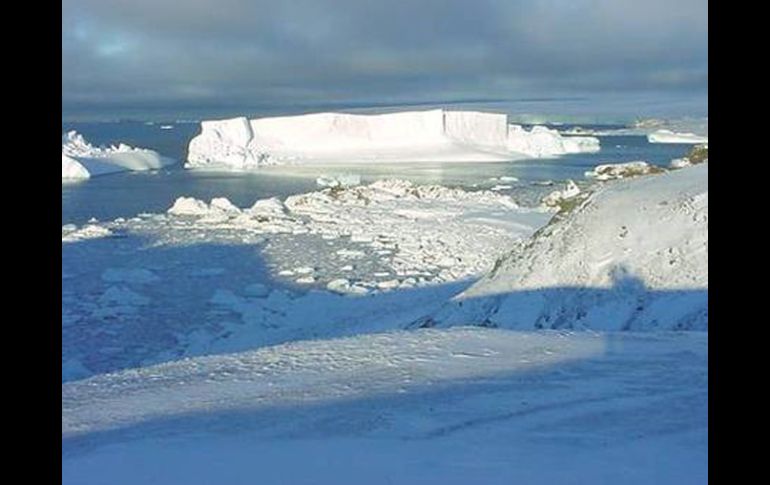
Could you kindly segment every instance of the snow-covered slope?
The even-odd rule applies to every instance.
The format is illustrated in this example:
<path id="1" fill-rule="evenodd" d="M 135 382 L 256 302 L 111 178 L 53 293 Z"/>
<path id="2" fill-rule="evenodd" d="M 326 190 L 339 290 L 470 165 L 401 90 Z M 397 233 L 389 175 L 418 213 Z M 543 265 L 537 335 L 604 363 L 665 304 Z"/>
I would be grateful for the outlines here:
<path id="1" fill-rule="evenodd" d="M 511 253 L 499 260 L 492 272 L 456 298 L 439 313 L 417 323 L 421 325 L 479 324 L 513 328 L 593 328 L 617 330 L 684 329 L 708 329 L 708 162 L 673 172 L 607 183 L 572 212 L 543 228 L 528 242 L 517 245 Z"/>
<path id="2" fill-rule="evenodd" d="M 583 151 L 597 151 L 599 147 L 597 139 L 586 137 L 563 138 L 557 132 L 540 126 L 528 131 L 519 126 L 507 124 L 507 115 L 492 113 L 434 110 L 373 115 L 326 113 L 266 118 L 250 120 L 244 117 L 218 121 L 201 122 L 201 133 L 190 141 L 187 168 L 224 167 L 235 169 L 249 169 L 268 164 L 299 162 L 340 161 L 366 162 L 383 161 L 500 161 L 531 157 L 555 156 Z"/>
<path id="3" fill-rule="evenodd" d="M 140 171 L 157 169 L 175 163 L 175 160 L 162 156 L 152 150 L 132 147 L 122 144 L 116 147 L 95 147 L 86 141 L 83 136 L 74 131 L 69 131 L 62 136 L 62 180 L 85 179 L 94 176 L 123 171 Z"/>
<path id="4" fill-rule="evenodd" d="M 706 481 L 708 449 L 708 337 L 706 333 L 602 334 L 583 332 L 519 332 L 476 327 L 387 333 L 342 339 L 299 342 L 237 354 L 196 358 L 95 377 L 62 385 L 63 483 L 68 484 L 284 484 L 440 483 L 445 484 L 655 483 L 697 484 Z"/>

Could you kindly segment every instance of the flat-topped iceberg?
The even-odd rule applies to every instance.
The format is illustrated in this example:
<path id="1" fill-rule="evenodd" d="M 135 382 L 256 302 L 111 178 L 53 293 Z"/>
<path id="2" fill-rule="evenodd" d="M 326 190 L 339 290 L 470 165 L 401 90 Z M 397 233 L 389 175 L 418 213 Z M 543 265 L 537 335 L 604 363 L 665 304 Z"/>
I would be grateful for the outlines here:
<path id="1" fill-rule="evenodd" d="M 689 144 L 697 144 L 708 143 L 708 137 L 691 133 L 682 133 L 664 129 L 660 129 L 648 135 L 648 141 L 651 143 L 666 143 Z"/>
<path id="2" fill-rule="evenodd" d="M 62 180 L 83 180 L 94 176 L 123 171 L 140 171 L 157 169 L 175 163 L 173 159 L 163 156 L 152 150 L 132 147 L 124 144 L 108 147 L 95 147 L 85 140 L 83 136 L 73 130 L 62 135 Z"/>
<path id="3" fill-rule="evenodd" d="M 562 137 L 557 131 L 535 126 L 529 131 L 518 125 L 509 125 L 505 114 L 464 111 L 447 111 L 439 109 L 373 115 L 334 113 L 323 113 L 253 119 L 242 117 L 226 120 L 201 122 L 201 133 L 190 141 L 187 168 L 221 167 L 240 170 L 281 163 L 333 162 L 502 161 L 526 158 L 555 156 L 599 149 L 599 140 L 591 137 Z"/>

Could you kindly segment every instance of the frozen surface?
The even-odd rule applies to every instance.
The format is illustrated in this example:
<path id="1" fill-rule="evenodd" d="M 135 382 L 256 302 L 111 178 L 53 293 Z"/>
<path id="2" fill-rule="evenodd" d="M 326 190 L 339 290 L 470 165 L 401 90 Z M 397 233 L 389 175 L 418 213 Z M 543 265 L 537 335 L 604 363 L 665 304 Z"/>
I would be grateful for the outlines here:
<path id="1" fill-rule="evenodd" d="M 528 131 L 517 125 L 509 125 L 505 114 L 458 111 L 430 110 L 373 115 L 325 113 L 248 120 L 244 117 L 217 121 L 201 122 L 201 134 L 191 140 L 186 168 L 223 167 L 240 170 L 281 163 L 334 162 L 498 161 L 537 157 L 544 157 L 599 150 L 599 140 L 588 137 L 563 137 L 557 132 L 540 126 Z"/>
<path id="2" fill-rule="evenodd" d="M 444 309 L 420 324 L 425 325 L 465 324 L 482 322 L 487 325 L 514 328 L 587 328 L 615 330 L 708 329 L 708 162 L 698 165 L 667 173 L 611 182 L 600 188 L 565 217 L 560 217 L 537 233 L 530 241 L 516 245 L 510 253 L 498 261 L 492 272 L 456 298 Z"/>
<path id="3" fill-rule="evenodd" d="M 486 483 L 659 483 L 706 483 L 708 447 L 708 337 L 706 333 L 607 334 L 555 331 L 528 333 L 474 327 L 377 334 L 342 339 L 294 343 L 237 354 L 197 358 L 96 377 L 62 385 L 63 484 L 124 483 L 202 484 L 207 483 L 370 483 Z"/>
<path id="4" fill-rule="evenodd" d="M 131 147 L 124 144 L 110 147 L 96 147 L 87 142 L 81 135 L 74 131 L 69 131 L 62 136 L 62 180 L 85 179 L 94 176 L 123 171 L 140 171 L 157 169 L 177 162 L 161 155 L 152 150 Z"/>
<path id="5" fill-rule="evenodd" d="M 63 291 L 63 345 L 64 380 L 185 356 L 241 350 L 298 339 L 343 335 L 403 327 L 438 306 L 490 269 L 503 250 L 533 233 L 553 216 L 549 210 L 521 208 L 508 196 L 489 191 L 467 191 L 432 185 L 416 185 L 400 180 L 388 180 L 355 187 L 334 187 L 281 199 L 268 197 L 240 209 L 221 197 L 208 202 L 181 196 L 165 214 L 143 214 L 138 217 L 62 227 Z M 136 297 L 121 303 L 101 297 L 112 286 L 124 287 L 149 299 L 145 305 L 134 304 Z"/>

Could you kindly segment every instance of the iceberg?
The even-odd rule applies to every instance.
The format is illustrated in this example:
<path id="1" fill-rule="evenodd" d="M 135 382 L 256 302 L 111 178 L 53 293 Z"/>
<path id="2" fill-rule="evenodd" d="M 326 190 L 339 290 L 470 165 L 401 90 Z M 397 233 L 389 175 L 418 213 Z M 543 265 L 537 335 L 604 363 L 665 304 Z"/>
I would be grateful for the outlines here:
<path id="1" fill-rule="evenodd" d="M 692 133 L 682 133 L 664 129 L 660 129 L 648 135 L 648 141 L 651 143 L 665 143 L 688 144 L 697 144 L 708 143 L 708 137 L 699 135 Z"/>
<path id="2" fill-rule="evenodd" d="M 191 140 L 186 168 L 221 168 L 247 170 L 266 165 L 290 163 L 329 162 L 409 162 L 425 161 L 444 162 L 507 161 L 525 158 L 544 157 L 599 150 L 599 140 L 592 137 L 563 137 L 556 131 L 538 125 L 528 130 L 519 125 L 508 124 L 506 114 L 465 111 L 447 111 L 440 109 L 372 115 L 335 113 L 322 113 L 253 119 L 243 117 L 201 122 L 201 133 Z"/>
<path id="3" fill-rule="evenodd" d="M 90 178 L 90 174 L 83 165 L 76 160 L 62 153 L 62 180 L 84 180 Z"/>
<path id="4" fill-rule="evenodd" d="M 87 142 L 82 135 L 74 131 L 69 131 L 62 136 L 62 180 L 80 180 L 87 179 L 93 176 L 125 171 L 141 171 L 158 169 L 177 162 L 173 159 L 163 156 L 152 150 L 141 148 L 136 148 L 123 144 L 110 147 L 96 147 Z"/>

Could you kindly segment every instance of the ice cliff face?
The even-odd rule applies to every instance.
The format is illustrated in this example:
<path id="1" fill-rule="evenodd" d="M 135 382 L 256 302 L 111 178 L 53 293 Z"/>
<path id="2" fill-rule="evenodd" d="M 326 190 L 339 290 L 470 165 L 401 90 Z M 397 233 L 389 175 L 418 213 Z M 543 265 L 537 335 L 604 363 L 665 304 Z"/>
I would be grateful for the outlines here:
<path id="1" fill-rule="evenodd" d="M 440 326 L 462 324 L 480 324 L 511 328 L 586 328 L 606 330 L 708 329 L 708 162 L 673 172 L 607 183 L 570 213 L 562 216 L 541 230 L 529 241 L 516 246 L 512 252 L 500 259 L 492 272 L 456 298 L 440 312 L 415 323 L 419 326 Z"/>
<path id="2" fill-rule="evenodd" d="M 558 132 L 538 126 L 529 131 L 517 125 L 508 125 L 506 115 L 480 112 L 431 110 L 374 115 L 326 113 L 255 119 L 238 118 L 227 120 L 201 122 L 201 133 L 190 142 L 187 168 L 215 166 L 243 170 L 269 164 L 320 161 L 404 161 L 500 161 L 520 158 L 552 156 L 600 149 L 598 139 L 589 137 L 562 137 Z"/>
<path id="3" fill-rule="evenodd" d="M 109 147 L 95 147 L 85 140 L 83 136 L 73 130 L 62 135 L 62 180 L 79 180 L 86 179 L 92 176 L 123 171 L 137 171 L 157 169 L 167 165 L 175 163 L 175 160 L 162 156 L 153 150 L 131 147 L 125 144 Z"/>

